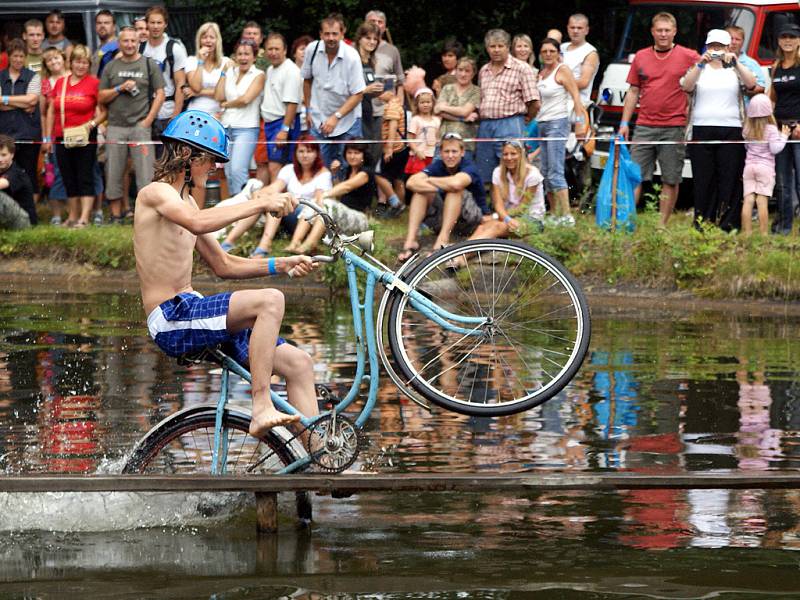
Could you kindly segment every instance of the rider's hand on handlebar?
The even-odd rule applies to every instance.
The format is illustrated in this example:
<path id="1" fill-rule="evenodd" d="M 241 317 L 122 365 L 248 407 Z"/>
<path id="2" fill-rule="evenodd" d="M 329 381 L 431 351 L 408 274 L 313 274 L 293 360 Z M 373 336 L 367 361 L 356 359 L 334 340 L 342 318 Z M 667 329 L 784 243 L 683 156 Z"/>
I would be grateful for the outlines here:
<path id="1" fill-rule="evenodd" d="M 271 191 L 266 188 L 262 188 L 254 193 L 253 196 L 257 201 L 261 202 L 265 211 L 270 213 L 273 217 L 282 217 L 294 212 L 298 204 L 298 200 L 291 194 L 287 193 L 283 193 L 277 194 Z"/>
<path id="2" fill-rule="evenodd" d="M 290 277 L 302 277 L 307 275 L 318 267 L 319 263 L 313 261 L 311 257 L 303 255 L 299 256 L 288 257 L 284 259 L 286 261 L 287 273 Z"/>

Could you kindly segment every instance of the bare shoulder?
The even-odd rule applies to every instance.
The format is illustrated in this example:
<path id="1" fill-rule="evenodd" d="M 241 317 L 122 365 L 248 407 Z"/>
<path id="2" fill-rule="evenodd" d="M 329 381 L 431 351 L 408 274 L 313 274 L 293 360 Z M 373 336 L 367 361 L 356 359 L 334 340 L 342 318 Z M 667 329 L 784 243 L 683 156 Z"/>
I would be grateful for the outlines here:
<path id="1" fill-rule="evenodd" d="M 166 202 L 175 201 L 180 201 L 180 196 L 174 187 L 164 182 L 154 181 L 142 188 L 137 197 L 137 203 L 141 202 L 154 208 Z"/>

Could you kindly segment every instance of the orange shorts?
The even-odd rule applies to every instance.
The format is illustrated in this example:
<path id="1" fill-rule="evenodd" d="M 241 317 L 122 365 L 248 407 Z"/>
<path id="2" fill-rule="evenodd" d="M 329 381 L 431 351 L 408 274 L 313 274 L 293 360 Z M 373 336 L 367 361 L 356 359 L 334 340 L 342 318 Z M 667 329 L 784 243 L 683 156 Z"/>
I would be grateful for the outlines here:
<path id="1" fill-rule="evenodd" d="M 254 159 L 257 164 L 267 164 L 268 160 L 266 140 L 263 119 L 260 123 L 258 141 L 254 153 Z"/>

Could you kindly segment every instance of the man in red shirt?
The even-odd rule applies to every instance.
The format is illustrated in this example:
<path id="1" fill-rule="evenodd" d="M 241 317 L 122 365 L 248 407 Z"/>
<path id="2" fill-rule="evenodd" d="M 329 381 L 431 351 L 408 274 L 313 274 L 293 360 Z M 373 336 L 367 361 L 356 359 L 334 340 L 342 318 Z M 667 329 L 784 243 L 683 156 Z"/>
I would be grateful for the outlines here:
<path id="1" fill-rule="evenodd" d="M 643 181 L 651 181 L 657 160 L 661 170 L 662 187 L 659 206 L 662 225 L 666 225 L 674 209 L 681 180 L 685 151 L 684 145 L 688 114 L 687 94 L 680 87 L 680 80 L 691 66 L 700 60 L 699 54 L 694 50 L 675 44 L 674 40 L 677 30 L 675 17 L 669 13 L 662 12 L 653 16 L 651 29 L 654 45 L 640 50 L 636 53 L 627 78 L 630 87 L 625 99 L 619 134 L 628 140 L 630 120 L 639 102 L 639 108 L 633 142 L 675 142 L 666 144 L 633 144 L 630 155 L 641 167 Z M 640 187 L 636 193 L 638 203 Z"/>

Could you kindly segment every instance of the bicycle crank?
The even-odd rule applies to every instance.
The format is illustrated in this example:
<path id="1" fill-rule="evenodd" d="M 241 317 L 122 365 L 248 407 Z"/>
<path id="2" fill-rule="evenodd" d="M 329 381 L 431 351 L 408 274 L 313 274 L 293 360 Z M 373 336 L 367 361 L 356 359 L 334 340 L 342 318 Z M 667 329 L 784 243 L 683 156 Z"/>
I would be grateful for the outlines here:
<path id="1" fill-rule="evenodd" d="M 331 412 L 318 420 L 308 428 L 308 435 L 306 443 L 306 449 L 313 462 L 325 471 L 335 473 L 342 472 L 354 463 L 359 453 L 361 445 L 361 435 L 357 426 L 348 418 L 342 415 Z"/>

